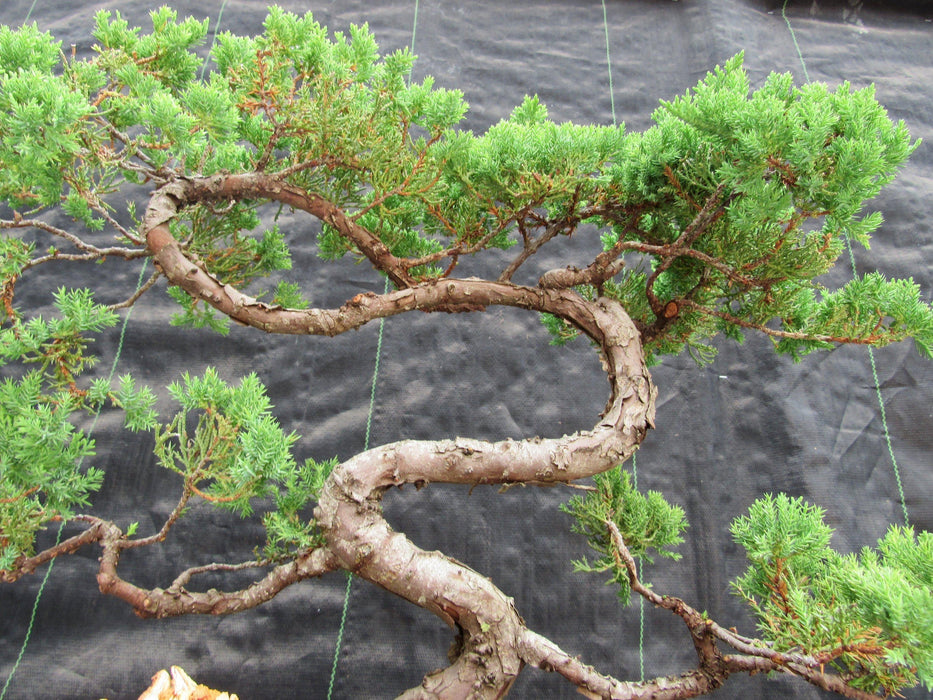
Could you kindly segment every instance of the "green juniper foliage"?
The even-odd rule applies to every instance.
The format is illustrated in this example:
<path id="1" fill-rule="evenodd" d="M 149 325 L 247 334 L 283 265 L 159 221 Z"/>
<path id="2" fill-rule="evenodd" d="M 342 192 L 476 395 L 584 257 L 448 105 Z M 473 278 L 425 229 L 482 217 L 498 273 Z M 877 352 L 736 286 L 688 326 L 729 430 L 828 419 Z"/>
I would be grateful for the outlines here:
<path id="1" fill-rule="evenodd" d="M 823 521 L 823 510 L 781 494 L 764 496 L 752 505 L 747 516 L 737 518 L 730 527 L 735 541 L 744 548 L 751 566 L 733 585 L 736 593 L 749 603 L 756 615 L 761 635 L 781 651 L 801 651 L 839 669 L 849 677 L 852 685 L 874 692 L 890 694 L 919 682 L 933 690 L 933 533 L 915 533 L 912 529 L 892 526 L 875 551 L 867 547 L 858 554 L 841 556 L 830 548 L 831 529 Z"/>
<path id="2" fill-rule="evenodd" d="M 290 448 L 298 436 L 284 433 L 271 413 L 272 407 L 256 374 L 250 374 L 243 378 L 239 386 L 233 387 L 222 380 L 214 369 L 208 369 L 202 377 L 193 377 L 185 373 L 181 382 L 173 382 L 167 390 L 183 408 L 170 423 L 156 428 L 156 454 L 162 466 L 177 472 L 207 500 L 245 515 L 251 512 L 253 499 L 271 494 L 271 484 L 289 479 L 296 467 Z M 188 429 L 189 414 L 197 414 L 197 423 L 193 432 Z M 208 487 L 200 488 L 201 482 L 209 482 Z"/>
<path id="3" fill-rule="evenodd" d="M 168 391 L 182 407 L 169 423 L 155 426 L 155 453 L 161 465 L 182 476 L 188 492 L 195 494 L 215 506 L 247 517 L 265 497 L 273 496 L 275 508 L 263 515 L 267 536 L 266 557 L 273 558 L 321 543 L 314 524 L 305 511 L 316 499 L 324 480 L 336 464 L 336 459 L 319 463 L 312 459 L 299 466 L 293 457 L 292 447 L 298 436 L 294 433 L 285 434 L 271 412 L 272 406 L 257 375 L 249 373 L 235 388 L 222 380 L 214 368 L 209 368 L 200 378 L 184 373 L 182 381 L 169 384 Z"/>
<path id="4" fill-rule="evenodd" d="M 738 54 L 684 95 L 660 105 L 648 130 L 552 122 L 539 98 L 529 97 L 483 135 L 457 128 L 467 109 L 461 92 L 409 80 L 414 58 L 406 49 L 382 57 L 366 25 L 331 34 L 308 14 L 302 18 L 273 7 L 257 37 L 219 33 L 206 64 L 199 53 L 209 26 L 164 8 L 151 12 L 151 32 L 131 27 L 118 13 L 97 13 L 93 57 L 78 59 L 35 25 L 0 29 L 0 202 L 13 217 L 0 220 L 0 363 L 0 570 L 11 570 L 32 553 L 37 531 L 86 507 L 104 475 L 86 463 L 95 449 L 79 420 L 104 408 L 122 409 L 127 429 L 153 431 L 157 460 L 182 481 L 179 514 L 191 498 L 245 515 L 261 509 L 267 534 L 261 557 L 281 560 L 325 544 L 309 513 L 336 461 L 295 460 L 296 434 L 282 431 L 256 374 L 230 385 L 213 370 L 174 382 L 167 391 L 182 408 L 168 420 L 155 415 L 155 393 L 126 376 L 116 382 L 94 375 L 93 337 L 116 324 L 119 315 L 86 290 L 58 290 L 53 317 L 30 317 L 17 307 L 16 286 L 38 264 L 150 255 L 135 202 L 170 184 L 204 182 L 208 175 L 269 175 L 278 187 L 305 194 L 304 206 L 327 205 L 315 244 L 321 259 L 393 257 L 398 285 L 415 286 L 453 273 L 462 259 L 494 247 L 507 262 L 496 275 L 501 285 L 527 283 L 543 273 L 528 260 L 556 236 L 599 235 L 603 252 L 592 261 L 568 259 L 573 288 L 585 299 L 618 299 L 638 328 L 649 363 L 686 350 L 701 362 L 716 355 L 709 340 L 720 333 L 739 342 L 750 328 L 770 335 L 777 351 L 795 358 L 842 343 L 884 344 L 912 338 L 922 354 L 933 357 L 933 312 L 914 283 L 869 273 L 831 291 L 819 283 L 851 239 L 867 246 L 882 217 L 864 206 L 890 180 L 916 146 L 903 123 L 890 121 L 870 87 L 793 85 L 790 74 L 772 74 L 754 91 Z M 733 536 L 748 552 L 751 567 L 734 585 L 758 616 L 761 633 L 775 649 L 802 652 L 838 667 L 854 685 L 887 693 L 918 682 L 933 685 L 933 538 L 894 527 L 875 549 L 846 557 L 832 552 L 820 510 L 784 496 L 767 496 L 733 524 Z M 274 222 L 283 205 L 248 193 L 182 204 L 167 224 L 181 251 L 217 281 L 278 307 L 306 309 L 305 290 L 292 278 L 289 240 Z M 654 492 L 640 495 L 619 468 L 595 478 L 595 490 L 565 506 L 599 557 L 577 568 L 610 572 L 623 600 L 630 599 L 628 571 L 621 565 L 607 523 L 617 526 L 631 555 L 675 557 L 686 524 L 683 511 Z M 177 286 L 167 292 L 180 304 L 172 323 L 227 332 L 228 317 Z M 567 342 L 581 331 L 555 315 L 543 315 L 556 343 Z M 41 217 L 58 208 L 74 221 L 74 232 L 60 231 Z M 354 237 L 335 223 L 334 210 L 366 235 Z M 561 287 L 546 272 L 538 287 Z"/>
<path id="5" fill-rule="evenodd" d="M 320 536 L 312 520 L 308 519 L 306 511 L 309 505 L 315 502 L 326 478 L 337 464 L 336 457 L 320 463 L 310 458 L 301 465 L 287 474 L 280 490 L 275 496 L 275 509 L 267 512 L 263 521 L 267 531 L 267 544 L 263 553 L 268 557 L 273 558 L 283 556 L 309 546 L 313 546 L 321 543 Z"/>
<path id="6" fill-rule="evenodd" d="M 50 520 L 69 517 L 78 508 L 90 506 L 90 494 L 101 487 L 104 472 L 83 462 L 94 454 L 94 441 L 72 423 L 74 414 L 95 412 L 106 404 L 123 408 L 125 427 L 136 431 L 153 427 L 155 397 L 148 387 L 137 388 L 131 376 L 122 377 L 115 391 L 105 379 L 95 379 L 87 390 L 79 388 L 76 381 L 97 359 L 86 352 L 90 339 L 86 336 L 116 324 L 117 314 L 94 302 L 89 291 L 61 289 L 54 294 L 57 317 L 25 319 L 14 313 L 0 330 L 0 366 L 17 369 L 0 381 L 0 569 L 10 568 L 18 556 L 31 553 L 36 533 Z"/>
<path id="7" fill-rule="evenodd" d="M 83 460 L 93 453 L 93 441 L 69 422 L 76 403 L 65 391 L 48 397 L 43 395 L 41 374 L 32 372 L 17 381 L 7 377 L 0 385 L 0 515 L 0 568 L 10 569 L 21 554 L 31 553 L 35 536 L 45 523 L 56 517 L 69 517 L 74 509 L 88 506 L 90 493 L 99 489 L 103 479 L 103 472 L 93 467 L 81 468 Z"/>
<path id="8" fill-rule="evenodd" d="M 925 355 L 933 352 L 933 315 L 910 281 L 886 281 L 875 273 L 831 294 L 813 280 L 833 266 L 847 236 L 866 245 L 882 216 L 864 212 L 864 201 L 876 194 L 915 147 L 903 123 L 891 123 L 871 88 L 793 86 L 790 74 L 773 74 L 753 92 L 739 54 L 685 95 L 660 106 L 651 129 L 639 134 L 620 127 L 554 124 L 537 98 L 528 98 L 505 120 L 480 136 L 454 128 L 467 109 L 459 92 L 406 81 L 414 57 L 404 49 L 380 59 L 372 35 L 362 26 L 332 37 L 310 15 L 296 17 L 273 7 L 262 35 L 250 38 L 221 33 L 211 53 L 216 69 L 200 80 L 194 48 L 205 40 L 207 25 L 163 9 L 153 13 L 153 33 L 145 35 L 106 11 L 97 17 L 97 55 L 90 61 L 69 60 L 52 38 L 33 27 L 5 31 L 0 46 L 2 199 L 15 208 L 36 211 L 58 205 L 93 231 L 105 225 L 110 195 L 126 183 L 145 183 L 179 175 L 258 171 L 288 174 L 288 182 L 335 203 L 387 245 L 393 255 L 426 262 L 411 269 L 422 280 L 442 273 L 434 257 L 443 249 L 507 248 L 544 232 L 569 235 L 584 221 L 598 225 L 607 254 L 630 257 L 632 265 L 598 285 L 600 293 L 622 300 L 644 332 L 645 346 L 652 360 L 687 349 L 706 359 L 714 354 L 705 341 L 720 331 L 740 341 L 744 327 L 773 328 L 778 351 L 799 356 L 839 341 L 883 344 L 912 337 Z M 276 228 L 251 235 L 260 225 L 256 202 L 242 201 L 222 211 L 202 203 L 184 210 L 172 230 L 221 282 L 241 286 L 291 265 L 286 242 Z M 353 243 L 326 222 L 317 242 L 325 260 L 358 253 Z M 185 309 L 176 322 L 224 329 L 225 323 L 178 297 Z M 576 332 L 548 319 L 559 341 Z M 9 250 L 3 264 L 8 267 L 25 252 Z M 286 294 L 282 300 L 300 303 L 301 295 Z"/>
<path id="9" fill-rule="evenodd" d="M 619 598 L 627 604 L 630 599 L 629 573 L 619 561 L 606 522 L 614 522 L 631 554 L 652 563 L 651 551 L 670 559 L 679 559 L 681 555 L 669 549 L 683 542 L 682 532 L 688 527 L 683 509 L 668 504 L 660 492 L 650 490 L 645 497 L 635 489 L 630 474 L 618 467 L 594 477 L 595 490 L 585 496 L 573 498 L 561 509 L 574 517 L 573 531 L 585 535 L 589 544 L 600 556 L 592 564 L 584 559 L 574 562 L 575 570 L 590 572 L 610 571 L 612 575 L 609 582 L 619 585 Z"/>

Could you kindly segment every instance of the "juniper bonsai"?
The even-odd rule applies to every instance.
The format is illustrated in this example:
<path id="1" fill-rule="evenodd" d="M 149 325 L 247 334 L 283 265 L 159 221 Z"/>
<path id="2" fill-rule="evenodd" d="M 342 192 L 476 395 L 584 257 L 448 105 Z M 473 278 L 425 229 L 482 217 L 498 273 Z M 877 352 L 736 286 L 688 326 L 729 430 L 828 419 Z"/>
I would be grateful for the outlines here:
<path id="1" fill-rule="evenodd" d="M 758 619 L 757 636 L 744 636 L 641 581 L 635 557 L 675 556 L 686 525 L 683 511 L 656 493 L 640 494 L 622 468 L 654 425 L 656 391 L 648 367 L 682 351 L 705 363 L 716 353 L 710 339 L 762 332 L 794 359 L 844 343 L 882 345 L 911 338 L 924 356 L 933 354 L 933 313 L 912 281 L 867 274 L 831 291 L 816 281 L 837 261 L 847 238 L 865 245 L 882 218 L 862 210 L 915 148 L 904 124 L 891 122 L 870 88 L 794 86 L 790 75 L 772 74 L 754 91 L 737 55 L 681 97 L 660 104 L 647 131 L 552 122 L 543 103 L 531 96 L 483 135 L 457 129 L 467 108 L 460 92 L 409 80 L 414 56 L 403 50 L 381 57 L 367 26 L 332 35 L 315 21 L 271 8 L 260 36 L 218 35 L 207 74 L 193 48 L 205 40 L 208 24 L 158 9 L 147 34 L 105 10 L 96 16 L 94 57 L 80 60 L 35 26 L 0 29 L 0 179 L 3 324 L 0 330 L 0 580 L 14 582 L 55 558 L 92 545 L 100 548 L 99 587 L 146 617 L 232 613 L 258 606 L 298 581 L 344 569 L 436 614 L 457 633 L 448 668 L 431 673 L 405 697 L 501 697 L 525 665 L 559 673 L 590 698 L 683 698 L 710 692 L 735 673 L 782 672 L 848 697 L 863 698 L 933 681 L 933 536 L 894 526 L 876 548 L 845 556 L 832 551 L 820 508 L 780 494 L 766 494 L 732 524 L 732 536 L 747 550 L 749 567 L 733 584 Z M 609 385 L 608 403 L 591 430 L 558 437 L 492 442 L 464 438 L 384 444 L 341 462 L 324 456 L 299 462 L 256 374 L 228 384 L 216 371 L 181 376 L 166 389 L 95 374 L 90 343 L 143 295 L 165 287 L 180 309 L 169 322 L 224 333 L 230 320 L 268 333 L 333 336 L 403 312 L 478 312 L 500 304 L 540 314 L 557 344 L 585 335 L 600 355 Z M 597 556 L 576 566 L 608 574 L 625 602 L 634 593 L 682 618 L 698 664 L 680 676 L 630 682 L 603 675 L 527 627 L 509 598 L 488 579 L 442 553 L 423 551 L 384 520 L 380 500 L 396 486 L 583 483 L 565 507 Z M 126 430 L 151 432 L 158 464 L 177 474 L 177 505 L 157 531 L 141 532 L 93 513 L 103 472 L 87 464 L 95 445 L 79 418 L 102 410 L 122 412 Z M 169 573 L 164 588 L 148 588 L 121 577 L 121 554 L 163 542 L 191 507 L 261 514 L 267 538 L 252 561 L 193 566 Z M 310 307 L 311 275 L 289 275 L 291 231 L 267 224 L 284 209 L 319 222 L 316 246 L 323 261 L 351 256 L 388 280 L 385 293 L 360 292 L 335 309 Z M 99 299 L 92 289 L 60 287 L 54 294 L 55 314 L 42 317 L 21 306 L 17 292 L 35 270 L 103 260 L 152 261 L 151 276 L 120 299 Z M 255 582 L 239 590 L 200 590 L 196 579 L 207 572 L 255 570 Z M 565 267 L 531 274 L 529 262 L 549 242 L 574 236 Z M 62 520 L 79 531 L 53 546 L 35 547 L 37 532 Z M 459 276 L 464 262 L 492 250 L 485 277 Z M 178 413 L 163 418 L 154 408 L 158 391 L 175 399 Z M 57 208 L 70 217 L 68 230 L 48 222 Z"/>

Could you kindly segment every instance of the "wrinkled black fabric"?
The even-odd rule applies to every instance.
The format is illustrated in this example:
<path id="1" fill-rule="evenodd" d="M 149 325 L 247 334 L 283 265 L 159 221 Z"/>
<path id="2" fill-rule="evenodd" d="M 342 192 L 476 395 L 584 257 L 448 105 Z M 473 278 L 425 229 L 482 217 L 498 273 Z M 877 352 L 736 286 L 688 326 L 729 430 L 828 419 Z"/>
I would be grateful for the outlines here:
<path id="1" fill-rule="evenodd" d="M 554 119 L 607 124 L 615 119 L 642 130 L 659 101 L 682 92 L 741 49 L 754 85 L 773 71 L 791 71 L 799 81 L 875 83 L 878 99 L 925 140 L 896 181 L 868 206 L 886 215 L 869 251 L 854 250 L 857 269 L 914 278 L 929 301 L 933 279 L 933 147 L 933 10 L 927 2 L 788 1 L 773 0 L 486 1 L 282 2 L 337 31 L 367 20 L 384 52 L 410 44 L 417 10 L 414 79 L 433 74 L 439 86 L 461 88 L 472 107 L 464 126 L 480 133 L 512 110 L 525 94 L 538 93 Z M 844 348 L 794 363 L 774 355 L 767 339 L 750 335 L 743 346 L 723 342 L 716 363 L 699 369 L 688 357 L 670 358 L 652 372 L 660 389 L 657 425 L 636 457 L 638 485 L 685 507 L 691 524 L 680 562 L 645 566 L 644 576 L 660 592 L 677 594 L 724 625 L 754 636 L 754 624 L 727 587 L 744 568 L 742 554 L 728 537 L 728 523 L 762 493 L 783 491 L 824 506 L 836 547 L 847 552 L 877 541 L 891 522 L 903 523 L 899 492 L 882 424 L 870 354 L 863 348 Z M 293 586 L 267 605 L 241 615 L 140 621 L 123 602 L 99 594 L 95 580 L 98 550 L 90 548 L 57 561 L 40 598 L 28 643 L 5 698 L 135 698 L 158 669 L 179 664 L 200 682 L 253 698 L 326 698 L 347 581 L 342 573 Z M 584 341 L 554 349 L 536 317 L 512 309 L 492 309 L 483 315 L 407 315 L 385 322 L 370 436 L 371 446 L 405 438 L 554 436 L 593 426 L 607 389 L 597 358 Z M 570 497 L 568 489 L 516 488 L 508 491 L 433 486 L 386 495 L 388 521 L 426 549 L 440 549 L 489 576 L 512 597 L 528 625 L 603 672 L 625 679 L 639 679 L 639 605 L 623 608 L 598 576 L 574 574 L 569 561 L 587 553 L 557 505 Z M 162 288 L 149 292 L 132 312 L 116 372 L 129 372 L 156 387 L 213 364 L 230 380 L 254 370 L 267 385 L 285 429 L 301 433 L 298 457 L 350 456 L 363 449 L 379 328 L 376 323 L 336 339 L 271 337 L 236 326 L 228 337 L 167 326 L 172 307 Z M 444 665 L 452 634 L 437 618 L 364 582 L 353 581 L 333 698 L 389 697 L 419 682 L 425 672 Z M 873 352 L 874 363 L 911 522 L 918 528 L 933 528 L 933 482 L 929 466 L 933 368 L 907 343 Z M 159 527 L 179 496 L 176 479 L 154 464 L 148 439 L 123 432 L 116 417 L 103 416 L 94 431 L 107 481 L 95 505 L 123 525 L 138 519 L 142 533 Z M 167 586 L 177 572 L 191 564 L 248 559 L 263 535 L 259 526 L 196 508 L 161 547 L 127 554 L 121 572 L 144 586 Z M 85 56 L 91 49 L 92 16 L 98 7 L 118 9 L 131 24 L 148 27 L 149 2 L 3 1 L 0 22 L 17 26 L 28 17 Z M 295 247 L 294 279 L 302 281 L 315 305 L 332 305 L 383 284 L 366 266 L 321 263 L 314 255 L 312 222 L 285 215 L 284 227 Z M 48 306 L 51 290 L 63 283 L 101 287 L 100 300 L 116 301 L 134 287 L 139 268 L 108 261 L 105 265 L 31 272 L 18 296 L 25 308 Z M 644 610 L 644 669 L 647 676 L 682 673 L 696 660 L 681 620 L 651 608 Z M 44 570 L 18 583 L 0 587 L 0 684 L 6 682 L 24 642 Z M 258 33 L 266 4 L 241 0 L 174 3 L 180 14 L 220 19 L 221 31 Z M 822 694 L 799 680 L 733 677 L 716 698 L 815 698 Z M 514 698 L 578 698 L 562 678 L 529 668 L 515 685 Z M 599 243 L 582 231 L 564 249 L 547 252 L 524 273 L 529 280 L 546 268 L 584 261 L 573 245 L 592 250 Z M 116 331 L 97 343 L 108 368 L 120 337 Z M 852 276 L 845 254 L 825 284 L 839 285 Z M 247 577 L 202 580 L 204 588 L 243 585 Z"/>

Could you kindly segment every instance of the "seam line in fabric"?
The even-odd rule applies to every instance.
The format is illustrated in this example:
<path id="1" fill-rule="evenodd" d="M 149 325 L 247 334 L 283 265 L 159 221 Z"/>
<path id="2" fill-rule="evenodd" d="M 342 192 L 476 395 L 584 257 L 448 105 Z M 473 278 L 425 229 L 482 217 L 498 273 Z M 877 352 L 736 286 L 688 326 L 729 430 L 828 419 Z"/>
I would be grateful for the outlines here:
<path id="1" fill-rule="evenodd" d="M 607 8 L 605 0 L 602 0 L 603 21 L 606 47 L 606 62 L 608 77 L 610 102 L 613 126 L 618 126 L 615 105 L 611 60 L 610 39 Z M 640 681 L 645 682 L 645 601 L 643 597 L 639 597 L 639 647 L 638 652 Z M 637 455 L 632 454 L 632 464 L 633 486 L 637 492 L 638 486 Z M 643 562 L 642 558 L 638 557 L 638 575 L 641 579 Z"/>
<path id="2" fill-rule="evenodd" d="M 904 520 L 905 527 L 910 527 L 910 522 L 902 480 L 898 463 L 895 454 L 886 415 L 873 348 L 867 345 L 868 353 L 876 395 L 879 407 L 883 433 L 890 458 Z M 788 0 L 784 0 L 781 12 L 788 29 L 802 66 L 805 78 L 807 83 L 811 82 L 808 73 L 806 63 L 799 45 L 796 34 L 786 13 Z M 857 277 L 857 269 L 850 236 L 844 235 L 850 262 L 853 278 Z"/>
<path id="3" fill-rule="evenodd" d="M 3 686 L 0 690 L 0 700 L 4 700 L 7 691 L 18 668 L 24 656 L 30 640 L 39 604 L 55 563 L 54 557 L 50 562 L 42 579 L 33 604 L 25 636 L 14 664 Z M 122 353 L 128 323 L 132 314 L 133 306 L 129 306 L 127 310 L 121 328 L 118 344 L 108 377 L 108 383 L 112 380 Z M 218 15 L 210 48 L 201 72 L 202 79 L 209 59 L 210 51 L 216 41 L 217 34 L 225 6 L 229 0 L 223 0 Z M 145 272 L 148 266 L 148 260 L 144 260 L 138 278 L 136 291 L 142 288 Z M 63 531 L 67 521 L 62 521 L 56 533 L 55 546 L 60 543 Z M 92 435 L 98 420 L 101 408 L 97 409 L 87 434 Z M 34 0 L 27 14 L 23 24 L 28 21 L 38 1 Z"/>
<path id="4" fill-rule="evenodd" d="M 49 563 L 36 594 L 27 626 L 26 633 L 15 662 L 0 692 L 0 700 L 4 698 L 29 644 L 39 604 L 46 585 L 51 575 L 56 559 L 52 558 Z M 108 383 L 113 379 L 123 348 L 127 327 L 133 307 L 129 306 L 122 324 L 115 356 L 107 378 Z M 137 292 L 142 287 L 148 260 L 144 260 L 139 275 L 137 285 Z M 92 435 L 96 426 L 102 407 L 97 408 L 87 434 Z M 55 546 L 60 544 L 63 531 L 68 521 L 61 521 L 56 533 Z M 78 467 L 84 462 L 83 456 Z"/>
<path id="5" fill-rule="evenodd" d="M 346 577 L 346 583 L 340 621 L 338 629 L 326 700 L 332 700 L 338 666 L 350 603 L 350 599 L 353 577 L 348 571 Z M 382 344 L 385 319 L 381 318 L 379 322 L 377 342 L 370 394 L 370 400 L 365 429 L 364 442 L 364 451 L 369 449 L 372 421 L 375 404 L 377 381 L 382 351 Z M 418 18 L 419 0 L 415 0 L 413 17 L 412 36 L 409 49 L 414 54 Z M 389 292 L 389 281 L 387 277 L 384 286 L 384 294 Z M 409 83 L 412 78 L 409 74 Z"/>

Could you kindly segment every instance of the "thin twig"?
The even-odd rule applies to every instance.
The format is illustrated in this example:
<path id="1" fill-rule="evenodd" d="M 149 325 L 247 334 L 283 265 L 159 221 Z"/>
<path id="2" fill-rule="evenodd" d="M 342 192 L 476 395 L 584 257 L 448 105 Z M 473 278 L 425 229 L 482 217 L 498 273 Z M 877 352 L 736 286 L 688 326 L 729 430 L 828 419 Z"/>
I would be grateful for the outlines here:
<path id="1" fill-rule="evenodd" d="M 222 571 L 225 572 L 232 572 L 255 568 L 262 568 L 270 565 L 275 562 L 270 559 L 265 559 L 261 560 L 253 560 L 235 564 L 214 563 L 190 568 L 179 574 L 166 591 L 171 592 L 180 591 L 191 579 L 193 576 L 205 573 Z"/>
<path id="2" fill-rule="evenodd" d="M 131 307 L 143 294 L 151 288 L 162 275 L 161 271 L 156 270 L 144 284 L 139 287 L 134 294 L 124 301 L 107 307 L 112 310 Z"/>
<path id="3" fill-rule="evenodd" d="M 352 221 L 357 221 L 370 211 L 379 206 L 390 197 L 405 192 L 413 177 L 423 166 L 430 147 L 442 138 L 443 132 L 436 132 L 421 150 L 416 161 L 412 166 L 410 171 L 406 176 L 401 184 L 392 189 L 377 196 L 371 202 L 355 213 L 350 217 Z M 441 178 L 441 171 L 438 167 L 438 171 L 429 184 L 416 193 L 420 194 L 431 188 Z"/>
<path id="4" fill-rule="evenodd" d="M 145 241 L 119 223 L 103 205 L 91 205 L 91 208 L 98 213 L 113 227 L 123 236 L 136 245 L 144 245 Z"/>
<path id="5" fill-rule="evenodd" d="M 128 539 L 121 540 L 119 544 L 119 549 L 129 549 L 151 545 L 165 540 L 169 531 L 182 514 L 185 506 L 192 495 L 190 491 L 185 488 L 177 504 L 164 523 L 158 533 L 145 538 L 132 540 Z"/>
<path id="6" fill-rule="evenodd" d="M 150 253 L 145 250 L 112 249 L 100 249 L 81 254 L 73 253 L 62 253 L 58 252 L 33 259 L 24 264 L 22 269 L 26 270 L 48 262 L 57 261 L 93 261 L 100 260 L 110 255 L 117 257 L 121 257 L 128 260 L 136 259 L 148 256 Z"/>
<path id="7" fill-rule="evenodd" d="M 863 338 L 859 338 L 810 334 L 802 332 L 783 331 L 745 320 L 728 313 L 706 307 L 688 299 L 679 300 L 680 305 L 708 315 L 723 319 L 742 327 L 759 331 L 773 337 L 796 340 L 804 340 L 844 344 L 865 344 L 872 345 L 877 343 L 880 338 L 876 334 Z"/>
<path id="8" fill-rule="evenodd" d="M 509 265 L 498 278 L 498 282 L 508 282 L 520 266 L 539 250 L 542 246 L 564 231 L 573 232 L 580 220 L 567 217 L 547 226 L 546 230 L 538 237 L 527 241 L 522 251 Z"/>
<path id="9" fill-rule="evenodd" d="M 785 670 L 806 680 L 816 686 L 859 700 L 868 700 L 877 696 L 850 686 L 840 676 L 823 673 L 824 664 L 812 656 L 790 652 L 778 652 L 768 646 L 762 646 L 760 642 L 743 637 L 726 629 L 697 611 L 679 598 L 659 595 L 642 584 L 638 578 L 635 560 L 628 549 L 618 528 L 612 520 L 605 520 L 613 543 L 613 552 L 618 566 L 623 566 L 627 573 L 631 589 L 655 605 L 669 610 L 682 618 L 693 631 L 694 621 L 701 620 L 703 628 L 710 634 L 746 655 L 762 659 L 774 665 L 773 670 Z M 730 657 L 722 657 L 725 661 Z"/>
<path id="10" fill-rule="evenodd" d="M 136 248 L 112 247 L 101 248 L 88 243 L 76 235 L 39 219 L 19 219 L 10 220 L 0 220 L 0 229 L 34 228 L 66 240 L 84 253 L 83 254 L 54 252 L 28 261 L 22 269 L 27 269 L 54 260 L 61 260 L 82 261 L 99 259 L 110 256 L 123 258 L 128 260 L 135 259 L 149 255 L 148 250 Z"/>
<path id="11" fill-rule="evenodd" d="M 491 230 L 475 243 L 465 247 L 461 244 L 414 259 L 408 258 L 403 260 L 403 264 L 406 269 L 427 265 L 448 257 L 453 258 L 477 253 L 484 249 L 491 240 L 502 233 L 507 227 L 513 223 L 513 219 L 510 217 L 500 223 L 496 228 Z"/>

